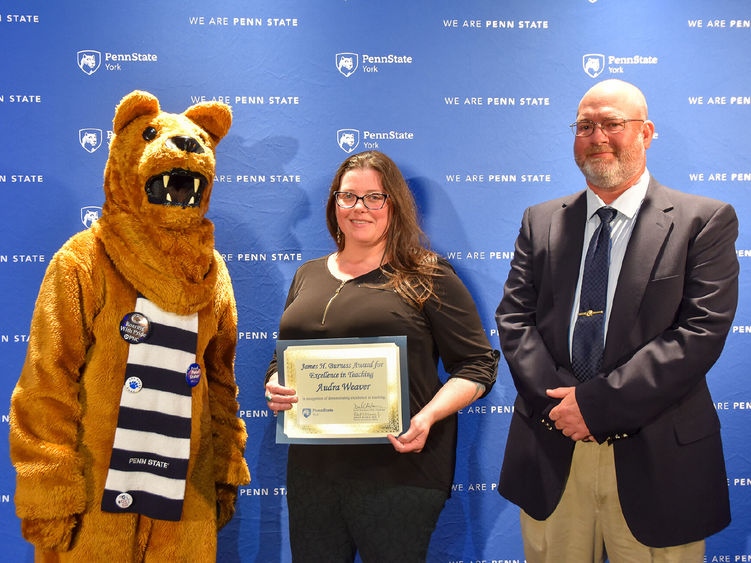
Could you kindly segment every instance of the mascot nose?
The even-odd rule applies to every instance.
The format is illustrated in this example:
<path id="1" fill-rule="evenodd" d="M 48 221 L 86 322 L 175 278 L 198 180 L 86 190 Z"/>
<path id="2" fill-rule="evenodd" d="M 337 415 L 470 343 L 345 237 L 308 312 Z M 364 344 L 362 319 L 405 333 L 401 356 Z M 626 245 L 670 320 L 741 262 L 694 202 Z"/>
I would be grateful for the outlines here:
<path id="1" fill-rule="evenodd" d="M 194 138 L 187 136 L 175 136 L 170 138 L 170 141 L 177 149 L 190 153 L 202 154 L 204 151 L 203 147 Z"/>

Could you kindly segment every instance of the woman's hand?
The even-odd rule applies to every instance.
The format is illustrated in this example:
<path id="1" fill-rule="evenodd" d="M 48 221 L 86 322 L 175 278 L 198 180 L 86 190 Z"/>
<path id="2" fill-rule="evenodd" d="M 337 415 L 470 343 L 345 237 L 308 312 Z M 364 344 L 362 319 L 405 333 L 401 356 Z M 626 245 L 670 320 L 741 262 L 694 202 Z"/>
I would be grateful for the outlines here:
<path id="1" fill-rule="evenodd" d="M 388 435 L 388 439 L 392 444 L 395 450 L 400 453 L 421 452 L 427 440 L 433 421 L 429 421 L 427 416 L 421 411 L 411 419 L 409 429 L 397 438 L 392 435 Z"/>
<path id="2" fill-rule="evenodd" d="M 425 407 L 412 417 L 409 429 L 403 434 L 397 438 L 392 435 L 387 435 L 389 440 L 398 453 L 421 452 L 425 445 L 431 428 L 434 423 L 454 413 L 470 404 L 482 395 L 485 389 L 484 385 L 458 377 L 454 377 L 448 380 Z"/>
<path id="3" fill-rule="evenodd" d="M 298 401 L 295 390 L 289 387 L 282 386 L 278 382 L 278 373 L 274 373 L 265 386 L 265 397 L 268 408 L 272 410 L 275 416 L 279 410 L 288 410 L 292 408 L 292 405 Z"/>

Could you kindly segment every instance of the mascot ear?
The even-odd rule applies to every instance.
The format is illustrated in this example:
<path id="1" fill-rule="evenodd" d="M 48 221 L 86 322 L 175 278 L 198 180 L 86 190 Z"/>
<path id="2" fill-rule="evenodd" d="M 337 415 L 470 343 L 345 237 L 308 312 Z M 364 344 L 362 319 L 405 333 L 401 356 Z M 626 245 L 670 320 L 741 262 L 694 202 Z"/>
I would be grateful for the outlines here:
<path id="1" fill-rule="evenodd" d="M 202 102 L 187 109 L 183 114 L 210 134 L 214 142 L 217 143 L 226 135 L 231 125 L 232 119 L 231 109 L 227 105 L 217 102 Z"/>
<path id="2" fill-rule="evenodd" d="M 117 108 L 113 122 L 114 129 L 114 133 L 118 134 L 132 121 L 138 117 L 145 115 L 157 115 L 160 111 L 159 103 L 156 97 L 147 92 L 136 90 L 125 96 L 120 102 Z"/>

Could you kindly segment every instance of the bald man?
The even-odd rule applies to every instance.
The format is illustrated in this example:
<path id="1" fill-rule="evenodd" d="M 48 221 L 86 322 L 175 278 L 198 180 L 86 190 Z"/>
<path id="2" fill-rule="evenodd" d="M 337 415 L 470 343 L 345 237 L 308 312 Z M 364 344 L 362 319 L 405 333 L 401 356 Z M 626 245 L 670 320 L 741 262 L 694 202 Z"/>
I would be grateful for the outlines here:
<path id="1" fill-rule="evenodd" d="M 637 87 L 617 79 L 597 83 L 582 97 L 574 125 L 574 157 L 586 180 L 587 190 L 526 209 L 502 300 L 496 312 L 501 344 L 518 392 L 500 477 L 499 493 L 521 507 L 521 525 L 527 562 L 594 562 L 703 562 L 704 538 L 726 527 L 730 520 L 727 482 L 718 419 L 705 377 L 721 352 L 736 309 L 738 265 L 734 244 L 739 226 L 733 207 L 719 201 L 675 191 L 659 184 L 646 169 L 646 152 L 655 133 L 643 94 Z"/>

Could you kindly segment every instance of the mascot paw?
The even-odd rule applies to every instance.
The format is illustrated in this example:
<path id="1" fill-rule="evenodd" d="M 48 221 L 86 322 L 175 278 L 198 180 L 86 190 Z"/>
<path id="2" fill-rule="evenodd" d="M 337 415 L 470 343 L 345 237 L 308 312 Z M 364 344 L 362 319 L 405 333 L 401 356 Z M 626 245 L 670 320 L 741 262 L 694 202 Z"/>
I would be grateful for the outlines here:
<path id="1" fill-rule="evenodd" d="M 22 534 L 25 539 L 40 548 L 57 551 L 67 551 L 70 547 L 74 530 L 77 524 L 77 518 L 74 514 L 62 518 L 44 519 L 30 519 L 26 518 L 21 521 Z"/>
<path id="2" fill-rule="evenodd" d="M 237 487 L 235 486 L 224 484 L 217 484 L 216 488 L 217 500 L 217 528 L 218 530 L 225 526 L 231 519 L 235 511 L 235 503 L 237 496 Z"/>

